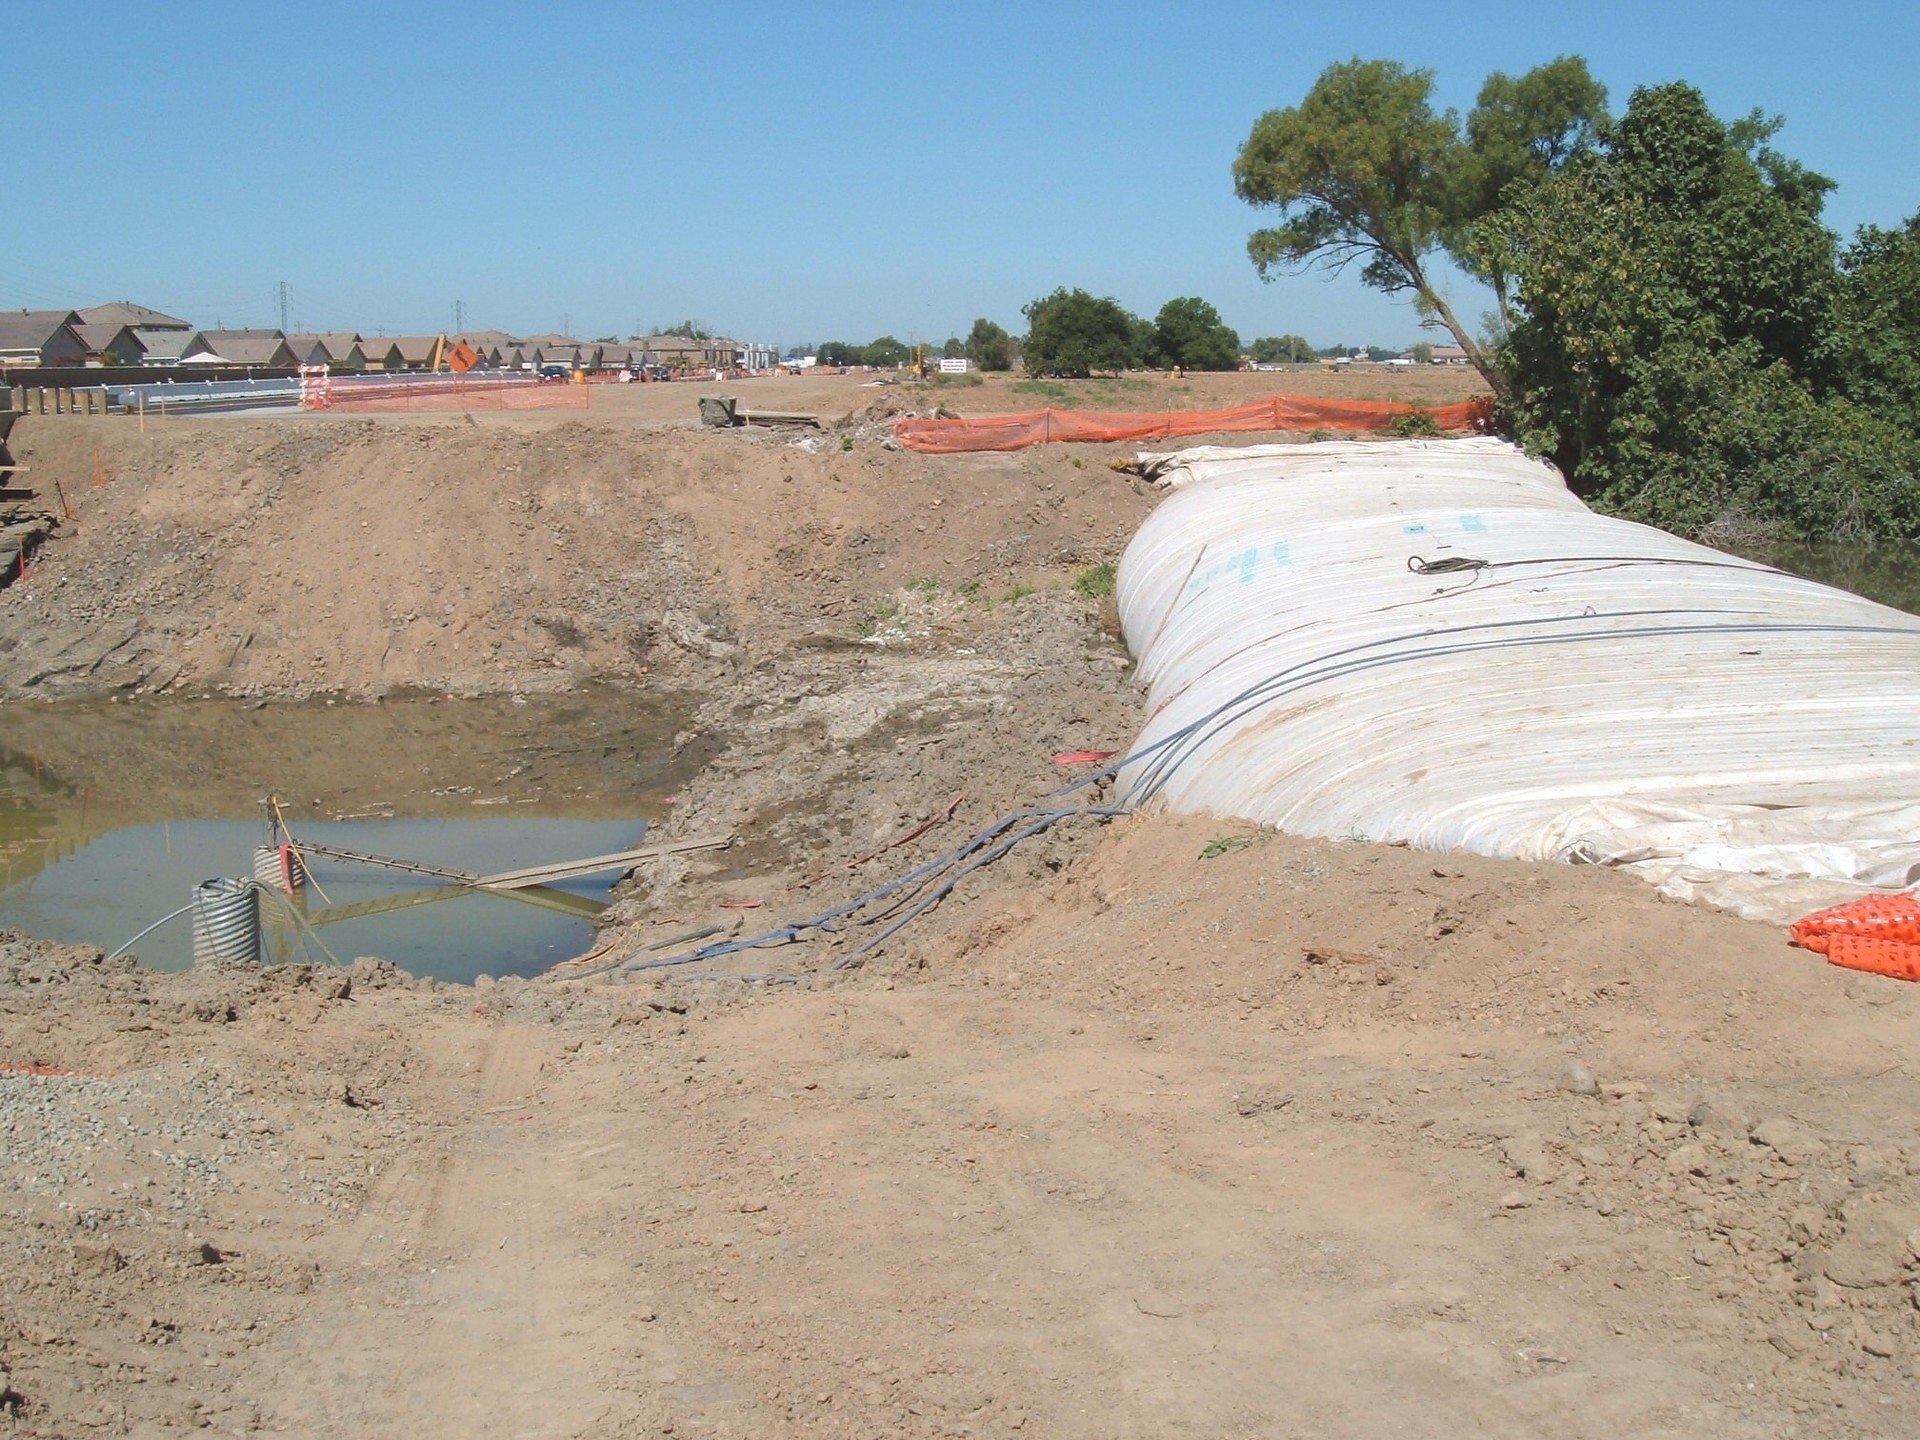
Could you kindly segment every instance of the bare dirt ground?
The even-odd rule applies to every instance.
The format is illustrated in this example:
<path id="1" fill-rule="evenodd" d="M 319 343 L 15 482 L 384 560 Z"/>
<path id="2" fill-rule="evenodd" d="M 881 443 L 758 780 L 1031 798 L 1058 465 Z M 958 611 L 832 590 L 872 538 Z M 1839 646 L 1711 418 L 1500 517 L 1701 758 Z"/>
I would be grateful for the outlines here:
<path id="1" fill-rule="evenodd" d="M 1920 1429 L 1920 1157 L 1913 987 L 1829 968 L 1767 929 L 1672 904 L 1618 874 L 1294 839 L 1227 822 L 1148 816 L 1063 828 L 1018 850 L 855 969 L 844 939 L 745 952 L 713 967 L 798 977 L 774 986 L 642 972 L 457 987 L 416 981 L 381 963 L 161 975 L 13 935 L 0 947 L 0 1414 L 18 1433 L 600 1436 L 1908 1436 Z M 1140 717 L 1124 651 L 1074 572 L 1113 555 L 1149 504 L 1092 449 L 936 460 L 893 452 L 857 426 L 810 453 L 786 435 L 700 435 L 597 408 L 587 421 L 202 421 L 140 435 L 77 419 L 16 431 L 38 469 L 73 475 L 80 518 L 22 588 L 0 594 L 0 724 L 46 715 L 31 697 L 119 686 L 176 693 L 556 689 L 591 679 L 686 694 L 680 745 L 719 752 L 678 793 L 665 834 L 733 829 L 734 850 L 636 874 L 602 939 L 615 961 L 711 926 L 748 933 L 833 906 L 1063 782 L 1054 751 L 1123 745 Z"/>

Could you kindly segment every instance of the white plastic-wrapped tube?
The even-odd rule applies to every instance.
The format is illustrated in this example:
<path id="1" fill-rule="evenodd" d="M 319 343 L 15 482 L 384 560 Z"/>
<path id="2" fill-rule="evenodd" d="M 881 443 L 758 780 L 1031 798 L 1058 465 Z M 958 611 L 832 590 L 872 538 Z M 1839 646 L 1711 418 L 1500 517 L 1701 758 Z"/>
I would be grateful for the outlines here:
<path id="1" fill-rule="evenodd" d="M 1118 785 L 1130 802 L 1248 818 L 1292 831 L 1531 859 L 1578 859 L 1635 866 L 1673 892 L 1775 920 L 1864 887 L 1904 887 L 1920 875 L 1920 620 L 1856 596 L 1587 510 L 1551 468 L 1494 439 L 1201 449 L 1159 458 L 1175 492 L 1147 519 L 1121 559 L 1116 590 L 1122 623 L 1149 691 L 1150 716 Z"/>

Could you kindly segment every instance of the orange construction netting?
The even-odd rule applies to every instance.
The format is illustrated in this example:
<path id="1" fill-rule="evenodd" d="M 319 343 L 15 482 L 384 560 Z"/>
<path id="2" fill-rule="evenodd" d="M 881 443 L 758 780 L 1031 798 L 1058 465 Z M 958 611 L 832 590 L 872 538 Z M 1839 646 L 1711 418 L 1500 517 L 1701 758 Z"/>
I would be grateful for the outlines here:
<path id="1" fill-rule="evenodd" d="M 382 383 L 375 381 L 337 383 L 309 392 L 304 401 L 306 408 L 351 413 L 590 408 L 590 395 L 587 385 L 514 378 L 449 377 L 443 380 Z"/>
<path id="2" fill-rule="evenodd" d="M 1796 945 L 1826 955 L 1830 963 L 1907 980 L 1920 980 L 1920 900 L 1911 893 L 1869 896 L 1808 915 L 1791 926 L 1790 935 Z"/>
<path id="3" fill-rule="evenodd" d="M 962 419 L 902 419 L 894 422 L 894 436 L 907 448 L 933 454 L 1013 450 L 1050 442 L 1113 442 L 1190 436 L 1221 432 L 1334 430 L 1345 432 L 1380 432 L 1420 408 L 1392 402 L 1277 396 L 1246 405 L 1213 411 L 1111 412 L 1049 409 L 1023 414 Z M 1452 433 L 1482 432 L 1489 427 L 1491 401 L 1482 399 L 1425 410 L 1440 430 Z"/>

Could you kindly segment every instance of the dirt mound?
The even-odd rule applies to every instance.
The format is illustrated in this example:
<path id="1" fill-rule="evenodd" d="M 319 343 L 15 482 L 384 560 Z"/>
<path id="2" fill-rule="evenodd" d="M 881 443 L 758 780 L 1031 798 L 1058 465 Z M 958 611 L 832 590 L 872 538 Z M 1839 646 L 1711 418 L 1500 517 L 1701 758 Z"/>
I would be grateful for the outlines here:
<path id="1" fill-rule="evenodd" d="M 469 693 L 566 688 L 588 678 L 650 683 L 715 679 L 821 629 L 856 638 L 875 602 L 912 579 L 992 589 L 1115 554 L 1146 505 L 1099 465 L 1065 453 L 953 463 L 886 449 L 884 425 L 836 440 L 754 431 L 643 430 L 571 421 L 550 426 L 305 417 L 132 425 L 28 419 L 15 435 L 40 484 L 63 481 L 79 515 L 44 548 L 28 581 L 0 592 L 0 696 L 219 690 L 243 695 L 374 694 L 405 686 Z"/>

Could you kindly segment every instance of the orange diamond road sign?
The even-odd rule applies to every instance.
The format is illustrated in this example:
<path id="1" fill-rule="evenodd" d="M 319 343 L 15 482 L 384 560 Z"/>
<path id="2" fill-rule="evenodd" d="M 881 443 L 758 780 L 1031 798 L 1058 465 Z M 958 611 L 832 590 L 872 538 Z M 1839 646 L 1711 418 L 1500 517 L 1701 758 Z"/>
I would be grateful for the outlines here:
<path id="1" fill-rule="evenodd" d="M 463 341 L 454 346 L 447 358 L 450 369 L 456 373 L 467 373 L 479 362 L 479 354 Z"/>

